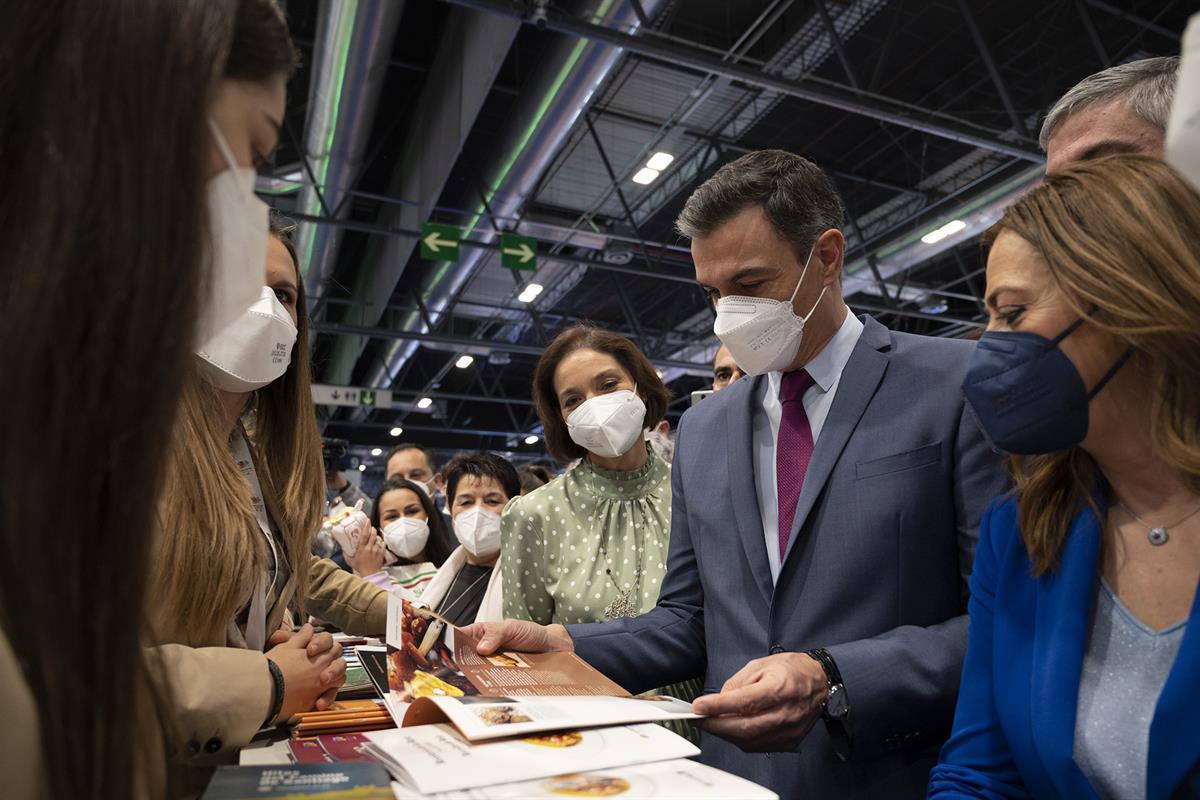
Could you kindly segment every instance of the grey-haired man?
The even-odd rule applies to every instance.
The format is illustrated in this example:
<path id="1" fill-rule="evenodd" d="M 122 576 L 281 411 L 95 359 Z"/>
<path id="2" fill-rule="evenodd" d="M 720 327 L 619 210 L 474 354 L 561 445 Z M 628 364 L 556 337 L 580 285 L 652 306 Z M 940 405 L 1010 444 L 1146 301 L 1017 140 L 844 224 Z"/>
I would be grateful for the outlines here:
<path id="1" fill-rule="evenodd" d="M 1084 79 L 1062 96 L 1049 112 L 1042 126 L 1039 141 L 1047 156 L 1047 172 L 1055 172 L 1073 162 L 1119 153 L 1132 153 L 1162 157 L 1165 131 L 1174 95 L 1180 58 L 1172 56 L 1150 58 L 1111 67 Z"/>

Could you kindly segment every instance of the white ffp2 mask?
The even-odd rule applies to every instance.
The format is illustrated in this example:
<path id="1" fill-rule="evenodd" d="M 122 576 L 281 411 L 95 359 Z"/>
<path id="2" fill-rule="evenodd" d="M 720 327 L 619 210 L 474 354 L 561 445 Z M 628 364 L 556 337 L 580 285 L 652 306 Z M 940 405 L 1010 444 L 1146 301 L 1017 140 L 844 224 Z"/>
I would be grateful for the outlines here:
<path id="1" fill-rule="evenodd" d="M 477 505 L 457 514 L 452 521 L 456 537 L 465 550 L 477 559 L 486 560 L 498 554 L 501 547 L 501 515 Z"/>
<path id="2" fill-rule="evenodd" d="M 207 297 L 201 308 L 196 337 L 198 344 L 207 341 L 239 317 L 259 296 L 266 257 L 269 229 L 268 206 L 254 194 L 256 170 L 238 165 L 227 142 L 211 116 L 207 121 L 210 132 L 228 167 L 209 181 L 206 187 L 210 263 L 207 278 Z"/>
<path id="3" fill-rule="evenodd" d="M 590 398 L 584 402 L 569 415 L 566 421 L 569 436 L 574 442 L 597 456 L 613 458 L 626 454 L 641 437 L 646 413 L 646 406 L 634 390 L 619 390 Z"/>
<path id="4" fill-rule="evenodd" d="M 412 559 L 425 549 L 430 533 L 427 521 L 413 518 L 398 518 L 387 524 L 383 529 L 382 534 L 385 544 L 389 550 L 397 556 L 404 559 Z"/>
<path id="5" fill-rule="evenodd" d="M 794 314 L 793 303 L 806 274 L 815 246 L 815 242 L 792 295 L 787 301 L 744 296 L 725 296 L 717 300 L 714 332 L 731 353 L 735 362 L 746 374 L 755 375 L 782 370 L 790 365 L 799 350 L 805 325 L 826 292 L 825 286 L 808 314 L 802 317 Z"/>
<path id="6" fill-rule="evenodd" d="M 202 345 L 197 351 L 205 377 L 217 388 L 231 392 L 249 392 L 266 386 L 283 375 L 290 363 L 291 353 L 297 337 L 297 329 L 286 309 L 279 301 L 271 287 L 262 286 L 260 298 L 236 319 Z"/>

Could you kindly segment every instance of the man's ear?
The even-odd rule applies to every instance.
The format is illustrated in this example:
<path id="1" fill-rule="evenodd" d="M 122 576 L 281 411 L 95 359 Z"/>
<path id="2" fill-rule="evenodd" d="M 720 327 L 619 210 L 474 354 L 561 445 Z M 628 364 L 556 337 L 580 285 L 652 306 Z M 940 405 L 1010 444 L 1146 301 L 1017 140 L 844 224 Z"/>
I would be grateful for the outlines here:
<path id="1" fill-rule="evenodd" d="M 818 237 L 815 248 L 816 258 L 820 262 L 823 285 L 833 285 L 839 283 L 843 267 L 845 248 L 845 239 L 841 231 L 836 229 L 828 229 Z"/>
<path id="2" fill-rule="evenodd" d="M 440 491 L 444 489 L 444 480 L 443 476 L 440 472 L 434 473 L 433 481 L 436 489 Z"/>

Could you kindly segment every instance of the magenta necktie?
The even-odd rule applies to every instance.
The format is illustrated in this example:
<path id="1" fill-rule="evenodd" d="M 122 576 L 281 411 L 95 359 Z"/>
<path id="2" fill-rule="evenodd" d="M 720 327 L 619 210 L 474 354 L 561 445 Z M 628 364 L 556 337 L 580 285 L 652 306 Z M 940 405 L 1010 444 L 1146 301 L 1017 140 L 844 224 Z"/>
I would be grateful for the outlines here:
<path id="1" fill-rule="evenodd" d="M 813 384 L 813 380 L 805 369 L 783 374 L 780 392 L 782 411 L 776 446 L 776 470 L 778 505 L 778 536 L 781 563 L 786 555 L 796 508 L 813 448 L 812 430 L 802 402 L 805 391 Z"/>

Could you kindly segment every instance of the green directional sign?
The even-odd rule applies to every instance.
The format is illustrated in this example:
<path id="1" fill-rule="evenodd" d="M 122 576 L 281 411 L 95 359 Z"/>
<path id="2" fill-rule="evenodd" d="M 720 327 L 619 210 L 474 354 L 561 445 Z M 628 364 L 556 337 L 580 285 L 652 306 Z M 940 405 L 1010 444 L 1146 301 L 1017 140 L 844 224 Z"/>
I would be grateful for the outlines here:
<path id="1" fill-rule="evenodd" d="M 536 271 L 537 267 L 536 261 L 537 243 L 535 239 L 510 233 L 503 233 L 501 237 L 502 263 L 504 267 L 516 270 L 525 270 Z"/>
<path id="2" fill-rule="evenodd" d="M 434 223 L 424 223 L 421 228 L 420 245 L 421 257 L 428 260 L 457 261 L 459 254 L 459 245 L 462 232 L 456 227 L 449 225 Z"/>
<path id="3" fill-rule="evenodd" d="M 359 404 L 362 406 L 375 406 L 376 394 L 374 390 L 363 389 L 359 395 Z"/>

